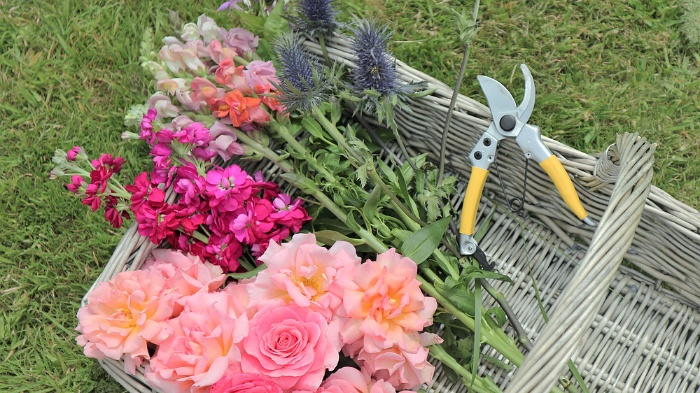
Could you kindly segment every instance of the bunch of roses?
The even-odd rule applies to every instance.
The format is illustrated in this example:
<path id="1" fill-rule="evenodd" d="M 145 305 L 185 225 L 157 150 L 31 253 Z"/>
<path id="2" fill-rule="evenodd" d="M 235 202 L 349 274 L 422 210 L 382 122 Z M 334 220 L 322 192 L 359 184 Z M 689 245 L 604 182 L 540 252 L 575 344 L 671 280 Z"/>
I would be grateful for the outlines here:
<path id="1" fill-rule="evenodd" d="M 432 379 L 434 368 L 427 361 L 427 346 L 441 341 L 438 337 L 421 331 L 431 323 L 436 306 L 435 299 L 423 296 L 416 278 L 416 263 L 390 250 L 363 264 L 350 243 L 337 242 L 329 249 L 317 245 L 314 234 L 296 234 L 290 242 L 280 245 L 274 241 L 260 258 L 268 267 L 254 278 L 232 283 L 217 291 L 224 279 L 220 268 L 175 251 L 156 250 L 144 270 L 120 273 L 111 281 L 100 284 L 88 296 L 88 304 L 79 311 L 78 341 L 88 357 L 124 359 L 125 372 L 134 373 L 136 366 L 147 360 L 145 376 L 155 386 L 167 392 L 217 392 L 331 393 L 364 392 L 392 393 L 402 389 L 415 389 Z M 358 366 L 339 368 L 324 381 L 324 376 L 337 368 L 341 352 Z M 148 353 L 149 343 L 157 345 L 155 352 Z"/>

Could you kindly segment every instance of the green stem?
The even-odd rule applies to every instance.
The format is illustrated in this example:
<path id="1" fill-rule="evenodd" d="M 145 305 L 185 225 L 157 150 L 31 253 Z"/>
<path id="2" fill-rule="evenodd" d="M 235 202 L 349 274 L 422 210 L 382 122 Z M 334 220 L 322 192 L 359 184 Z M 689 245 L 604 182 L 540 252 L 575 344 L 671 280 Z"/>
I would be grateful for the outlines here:
<path id="1" fill-rule="evenodd" d="M 333 174 L 324 167 L 320 166 L 315 158 L 311 156 L 305 146 L 300 143 L 291 133 L 287 127 L 278 122 L 272 121 L 269 126 L 279 135 L 295 150 L 304 157 L 306 161 L 312 165 L 314 169 L 315 169 L 328 180 L 335 183 L 337 180 Z"/>
<path id="2" fill-rule="evenodd" d="M 292 165 L 287 162 L 280 156 L 268 147 L 264 146 L 257 141 L 246 134 L 246 133 L 235 128 L 232 129 L 238 138 L 240 140 L 246 145 L 252 148 L 259 153 L 277 165 L 282 170 L 287 173 L 294 173 L 294 169 Z"/>
<path id="3" fill-rule="evenodd" d="M 333 123 L 327 119 L 324 113 L 317 107 L 312 110 L 312 114 L 314 118 L 336 141 L 359 165 L 363 165 L 365 162 L 363 158 L 349 145 L 346 139 Z"/>
<path id="4" fill-rule="evenodd" d="M 524 357 L 515 344 L 501 329 L 494 330 L 485 322 L 481 324 L 481 340 L 495 349 L 518 367 L 522 364 Z M 466 327 L 473 331 L 475 330 L 475 320 L 460 310 L 447 299 L 429 282 L 419 275 L 418 279 L 421 283 L 421 289 L 431 296 L 435 298 L 440 305 L 448 312 L 463 323 Z"/>
<path id="5" fill-rule="evenodd" d="M 323 57 L 325 62 L 328 67 L 332 67 L 333 65 L 329 57 L 326 45 L 325 38 L 322 34 L 318 34 L 319 43 L 321 48 Z"/>
<path id="6" fill-rule="evenodd" d="M 493 382 L 487 381 L 478 376 L 473 375 L 468 371 L 455 359 L 450 355 L 439 345 L 432 345 L 429 349 L 431 356 L 450 368 L 462 378 L 465 384 L 469 385 L 470 391 L 489 393 L 501 392 L 496 385 L 494 386 Z"/>
<path id="7" fill-rule="evenodd" d="M 462 60 L 460 69 L 452 95 L 442 133 L 439 166 L 439 172 L 437 182 L 438 187 L 441 183 L 444 175 L 444 166 L 448 131 L 456 101 L 459 94 L 459 89 L 466 70 L 466 66 L 469 60 L 471 44 L 471 38 L 463 44 L 465 51 Z M 476 0 L 474 6 L 472 16 L 472 21 L 475 25 L 476 23 L 478 15 L 478 10 L 480 1 Z"/>

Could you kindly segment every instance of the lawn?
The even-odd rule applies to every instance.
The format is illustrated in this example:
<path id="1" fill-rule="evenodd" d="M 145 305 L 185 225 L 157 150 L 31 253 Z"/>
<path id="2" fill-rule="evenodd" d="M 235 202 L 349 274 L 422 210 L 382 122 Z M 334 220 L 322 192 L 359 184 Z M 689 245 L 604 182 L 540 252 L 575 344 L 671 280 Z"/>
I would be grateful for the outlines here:
<path id="1" fill-rule="evenodd" d="M 122 391 L 93 360 L 85 358 L 75 342 L 76 315 L 80 300 L 105 265 L 122 231 L 110 229 L 99 214 L 93 214 L 65 191 L 62 183 L 48 180 L 53 150 L 81 144 L 93 157 L 104 152 L 125 156 L 127 177 L 147 168 L 147 151 L 120 139 L 123 114 L 132 104 L 144 102 L 152 88 L 138 64 L 139 43 L 145 29 L 152 26 L 159 38 L 170 33 L 169 10 L 176 10 L 184 21 L 194 20 L 200 13 L 214 14 L 219 1 L 63 1 L 0 1 L 0 281 L 0 392 L 58 392 Z M 483 73 L 504 82 L 518 94 L 523 91 L 518 65 L 525 62 L 534 74 L 538 96 L 531 123 L 541 126 L 543 134 L 587 152 L 598 153 L 615 140 L 615 133 L 636 131 L 657 144 L 654 184 L 695 208 L 700 207 L 700 191 L 695 180 L 700 172 L 700 133 L 694 126 L 700 123 L 700 74 L 698 70 L 697 37 L 687 39 L 681 34 L 683 10 L 678 3 L 661 0 L 614 2 L 596 0 L 584 2 L 554 1 L 482 1 L 479 10 L 480 29 L 474 40 L 462 92 L 483 101 L 475 76 Z M 398 58 L 450 84 L 454 84 L 462 53 L 451 8 L 470 14 L 473 2 L 420 0 L 340 0 L 345 20 L 351 13 L 379 18 L 395 30 L 393 50 Z M 228 15 L 219 13 L 216 18 L 223 26 Z"/>

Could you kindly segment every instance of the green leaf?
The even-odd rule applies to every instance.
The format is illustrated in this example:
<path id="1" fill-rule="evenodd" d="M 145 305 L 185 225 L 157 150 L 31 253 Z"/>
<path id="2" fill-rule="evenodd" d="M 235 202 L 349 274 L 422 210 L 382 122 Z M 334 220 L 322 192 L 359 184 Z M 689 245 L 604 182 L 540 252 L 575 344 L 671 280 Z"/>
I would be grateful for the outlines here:
<path id="1" fill-rule="evenodd" d="M 301 123 L 304 129 L 314 136 L 320 139 L 325 139 L 324 132 L 322 126 L 314 119 L 310 117 L 302 117 Z"/>
<path id="2" fill-rule="evenodd" d="M 332 246 L 335 242 L 339 241 L 343 241 L 352 244 L 353 246 L 357 246 L 367 243 L 362 239 L 354 239 L 344 235 L 336 231 L 330 230 L 322 230 L 314 232 L 316 237 L 317 241 L 327 246 Z"/>
<path id="3" fill-rule="evenodd" d="M 339 121 L 341 117 L 342 112 L 342 108 L 340 104 L 334 103 L 335 104 L 331 105 L 330 112 L 330 120 L 332 124 L 336 125 Z"/>
<path id="4" fill-rule="evenodd" d="M 444 284 L 436 283 L 435 287 L 441 295 L 445 297 L 461 311 L 470 316 L 474 316 L 475 312 L 474 307 L 474 294 L 470 291 L 469 291 L 464 283 L 458 282 L 450 277 L 448 277 Z"/>
<path id="5" fill-rule="evenodd" d="M 241 24 L 241 27 L 257 35 L 263 34 L 265 25 L 265 18 L 258 16 L 252 15 L 248 13 L 241 11 L 235 10 L 231 10 L 238 18 Z"/>
<path id="6" fill-rule="evenodd" d="M 404 241 L 402 248 L 403 255 L 411 259 L 418 264 L 426 260 L 435 250 L 438 246 L 450 223 L 451 217 L 445 217 L 422 228 L 415 232 Z"/>
<path id="7" fill-rule="evenodd" d="M 266 269 L 268 267 L 264 264 L 260 265 L 254 269 L 243 273 L 230 273 L 226 275 L 229 277 L 238 280 L 250 278 L 255 276 L 260 272 Z"/>
<path id="8" fill-rule="evenodd" d="M 285 2 L 278 2 L 269 15 L 265 20 L 263 30 L 263 35 L 267 40 L 272 41 L 278 36 L 290 31 L 289 24 L 287 20 L 283 17 Z"/>
<path id="9" fill-rule="evenodd" d="M 493 279 L 500 280 L 512 283 L 512 279 L 506 275 L 491 271 L 483 270 L 478 267 L 472 266 L 468 266 L 463 269 L 461 274 L 462 278 L 465 282 L 469 282 L 475 279 Z"/>
<path id="10" fill-rule="evenodd" d="M 377 160 L 377 163 L 381 171 L 386 177 L 389 181 L 389 184 L 393 184 L 392 185 L 397 183 L 397 176 L 385 162 L 381 160 Z"/>
<path id="11" fill-rule="evenodd" d="M 365 203 L 362 210 L 364 217 L 367 222 L 371 222 L 378 213 L 378 206 L 381 200 L 382 194 L 382 189 L 377 185 L 370 194 Z"/>

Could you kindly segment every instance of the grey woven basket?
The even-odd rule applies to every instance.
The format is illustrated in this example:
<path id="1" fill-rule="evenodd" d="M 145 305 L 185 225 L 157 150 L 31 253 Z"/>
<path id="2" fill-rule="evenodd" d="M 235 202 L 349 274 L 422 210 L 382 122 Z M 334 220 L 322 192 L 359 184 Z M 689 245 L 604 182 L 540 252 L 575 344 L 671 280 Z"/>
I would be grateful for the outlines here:
<path id="1" fill-rule="evenodd" d="M 651 184 L 654 146 L 635 134 L 624 134 L 597 158 L 546 138 L 545 143 L 559 158 L 572 178 L 585 208 L 599 224 L 596 228 L 587 228 L 570 212 L 545 174 L 535 165 L 530 166 L 524 216 L 512 214 L 501 199 L 501 187 L 495 175 L 489 178 L 479 211 L 478 228 L 493 211 L 487 231 L 480 245 L 499 271 L 511 277 L 514 283 L 492 283 L 504 294 L 535 345 L 527 355 L 522 366 L 509 372 L 484 363 L 479 370 L 480 375 L 488 375 L 507 392 L 546 392 L 567 374 L 566 361 L 573 359 L 591 392 L 696 392 L 700 381 L 700 263 L 700 213 L 676 200 Z M 436 90 L 433 94 L 412 104 L 412 111 L 397 113 L 397 122 L 408 146 L 416 152 L 427 152 L 434 160 L 439 153 L 440 135 L 452 92 L 448 86 L 397 61 L 398 71 L 405 81 L 426 81 Z M 489 124 L 489 108 L 469 98 L 460 95 L 451 126 L 448 147 L 448 167 L 466 184 L 471 169 L 465 153 L 473 146 Z M 95 285 L 111 278 L 120 271 L 138 269 L 154 247 L 131 225 Z M 513 194 L 522 194 L 524 157 L 515 144 L 504 142 L 495 161 L 500 167 L 501 177 Z M 137 376 L 125 375 L 121 362 L 106 359 L 100 364 L 131 393 L 151 391 L 140 370 Z M 465 385 L 449 381 L 438 363 L 434 381 L 424 388 L 429 392 L 467 392 Z M 331 59 L 353 66 L 349 42 L 339 36 L 328 44 L 328 51 Z M 544 322 L 534 295 L 531 276 L 535 280 L 550 318 L 549 324 Z M 308 49 L 317 54 L 321 53 L 318 44 L 307 40 Z M 492 356 L 499 356 L 492 348 L 485 347 L 484 352 Z M 461 195 L 456 195 L 454 203 L 458 207 Z"/>

